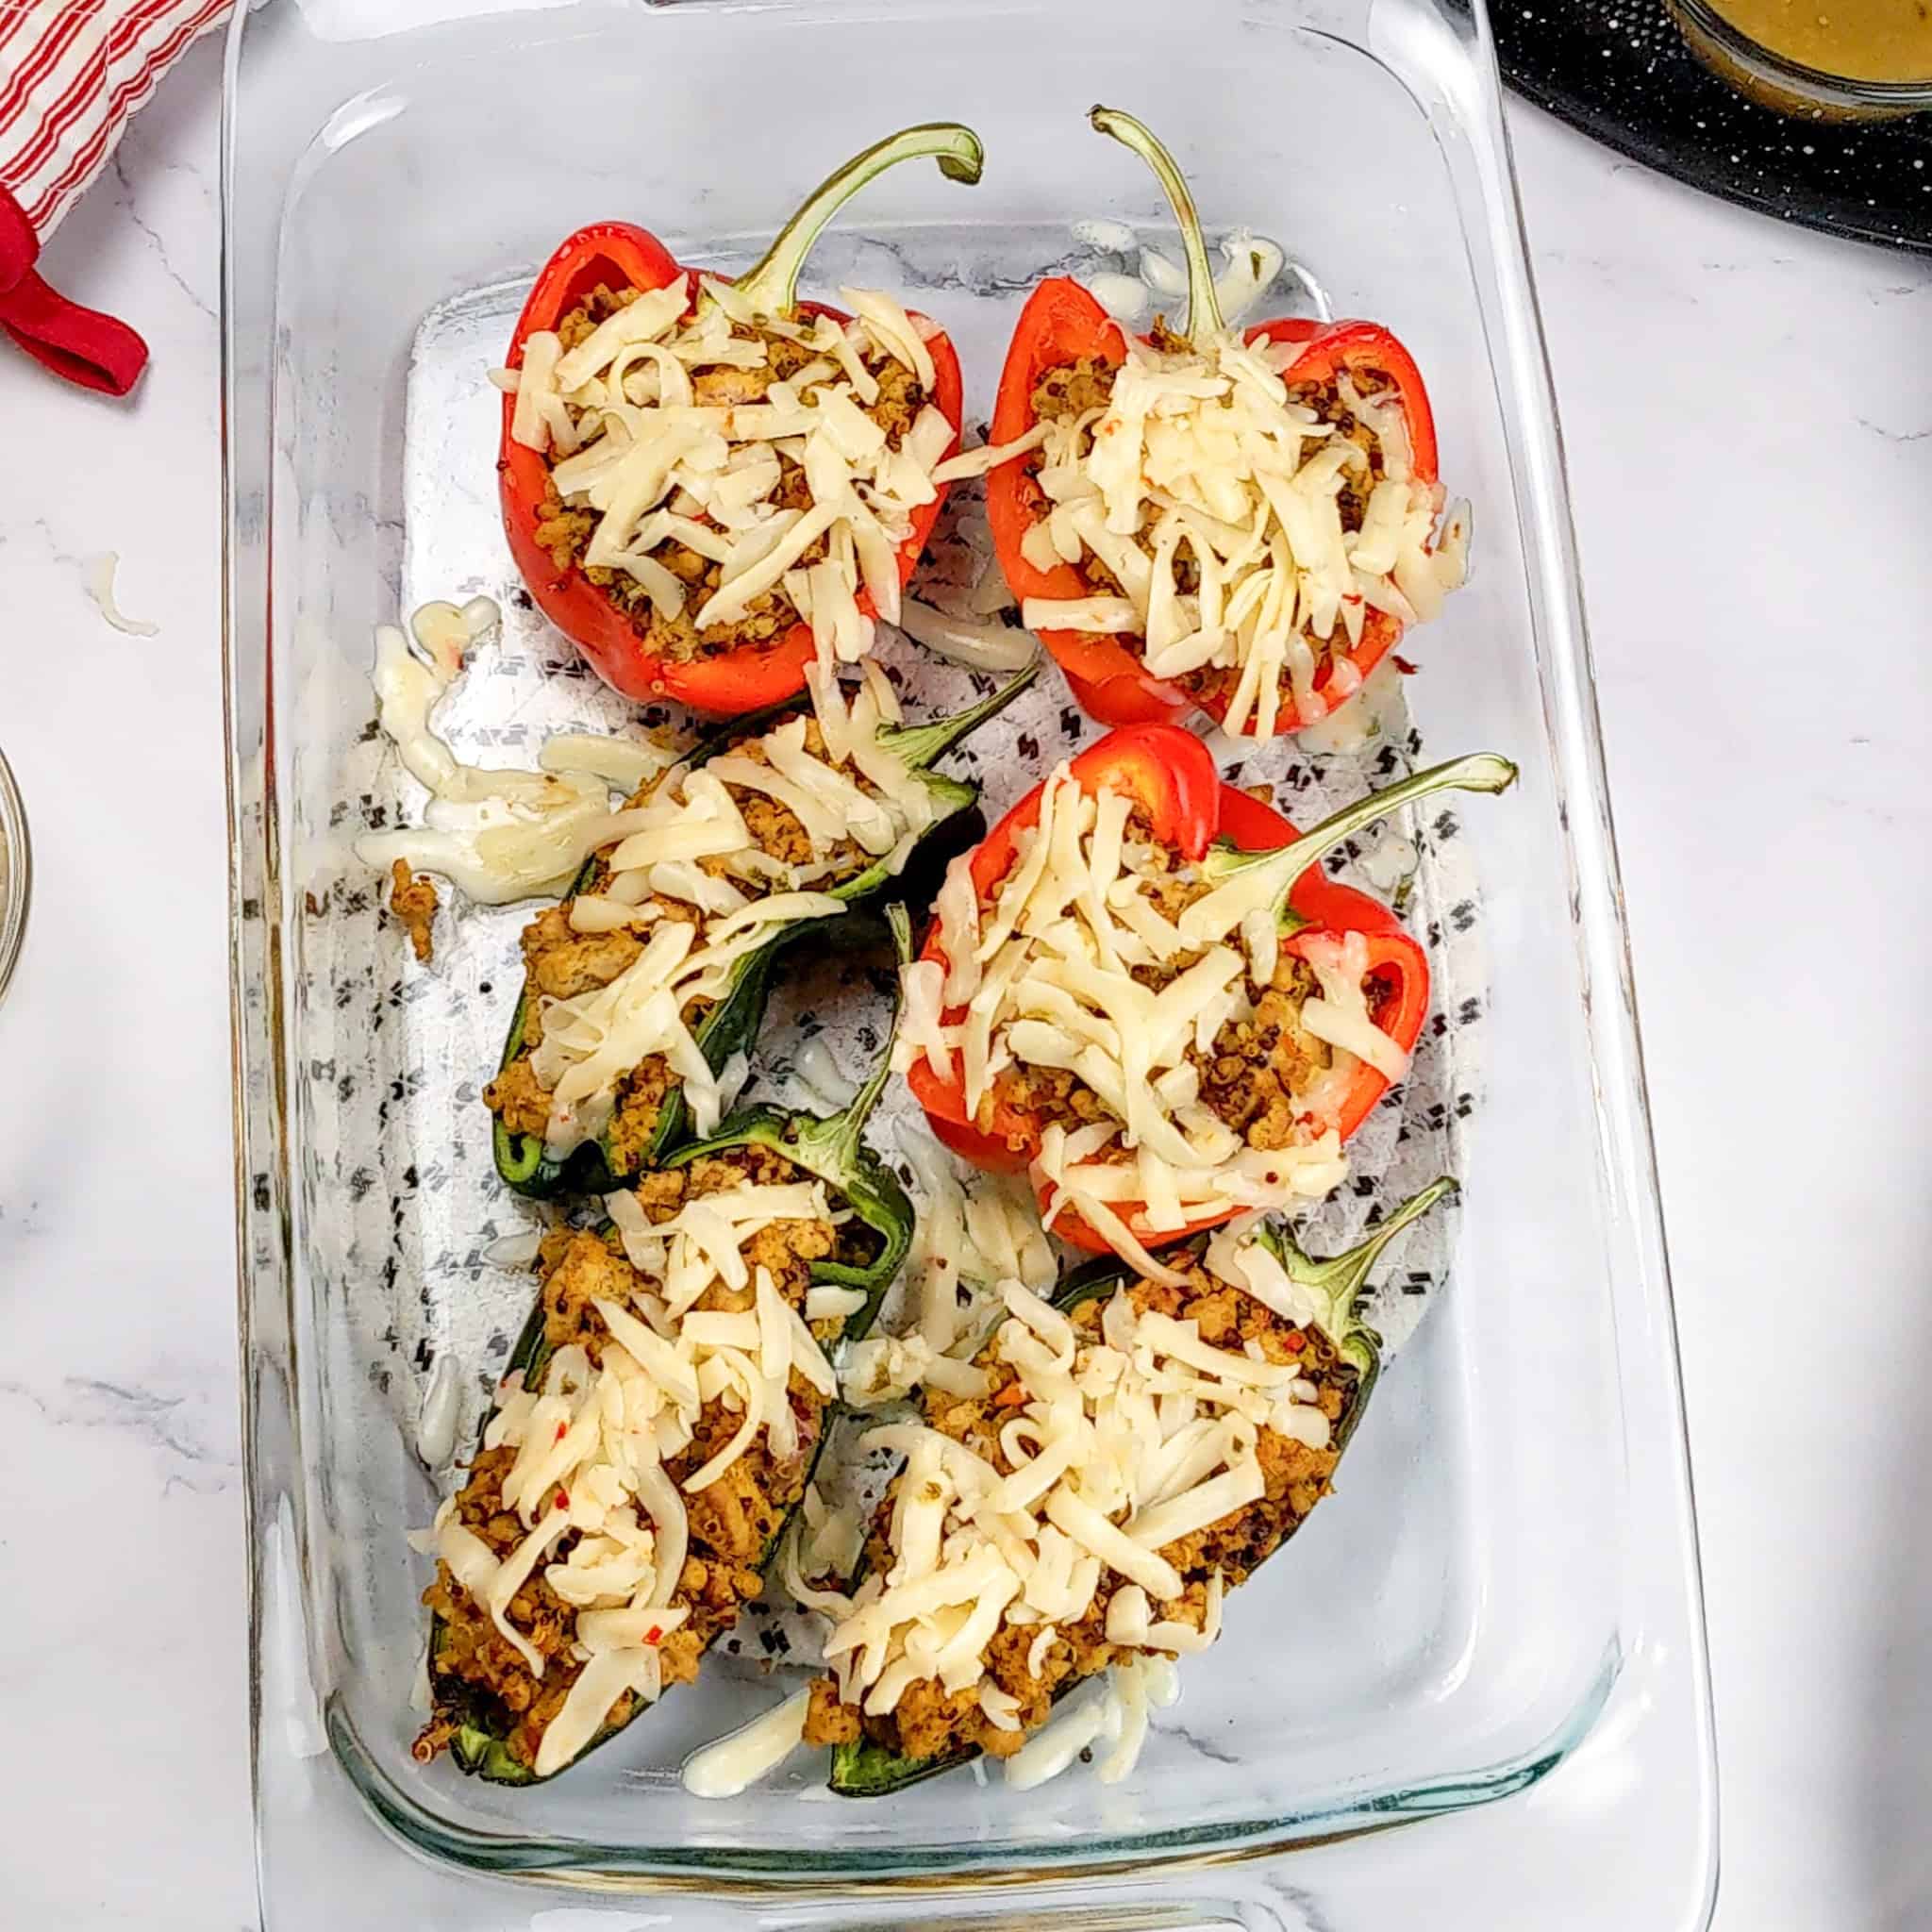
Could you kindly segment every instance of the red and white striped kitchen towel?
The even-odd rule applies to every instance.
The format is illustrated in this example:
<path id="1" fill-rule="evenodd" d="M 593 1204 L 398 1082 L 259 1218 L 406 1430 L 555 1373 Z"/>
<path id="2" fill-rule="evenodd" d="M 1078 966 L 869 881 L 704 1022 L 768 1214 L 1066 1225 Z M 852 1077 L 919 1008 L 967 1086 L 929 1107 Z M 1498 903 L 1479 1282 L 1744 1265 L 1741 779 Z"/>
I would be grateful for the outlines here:
<path id="1" fill-rule="evenodd" d="M 220 23 L 233 0 L 0 0 L 0 330 L 54 372 L 90 388 L 125 395 L 146 363 L 146 344 L 123 323 L 61 298 L 34 272 L 39 247 L 106 163 L 129 116 L 146 101 L 163 73 L 196 36 Z"/>

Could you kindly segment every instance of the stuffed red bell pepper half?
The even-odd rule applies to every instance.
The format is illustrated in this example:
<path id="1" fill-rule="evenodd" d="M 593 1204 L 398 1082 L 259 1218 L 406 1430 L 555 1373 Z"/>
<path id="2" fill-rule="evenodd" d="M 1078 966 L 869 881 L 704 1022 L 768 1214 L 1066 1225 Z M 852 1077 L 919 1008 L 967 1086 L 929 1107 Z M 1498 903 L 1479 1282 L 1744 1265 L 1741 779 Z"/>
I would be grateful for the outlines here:
<path id="1" fill-rule="evenodd" d="M 857 661 L 870 647 L 874 615 L 891 620 L 938 513 L 958 442 L 963 393 L 958 359 L 944 331 L 883 291 L 841 290 L 853 313 L 796 299 L 800 268 L 833 212 L 874 176 L 901 160 L 931 156 L 953 180 L 977 181 L 983 151 L 969 128 L 941 123 L 906 129 L 868 149 L 830 175 L 788 223 L 758 264 L 735 280 L 682 267 L 649 231 L 625 222 L 595 223 L 566 239 L 539 275 L 517 324 L 505 372 L 499 491 L 509 546 L 533 598 L 609 685 L 639 703 L 669 698 L 713 716 L 740 716 L 796 695 L 812 662 Z"/>
<path id="2" fill-rule="evenodd" d="M 1239 330 L 1224 326 L 1202 229 L 1188 186 L 1167 150 L 1132 116 L 1095 107 L 1091 124 L 1148 160 L 1170 199 L 1184 241 L 1190 306 L 1184 329 L 1130 335 L 1080 283 L 1058 275 L 1040 283 L 1023 310 L 1001 378 L 991 438 L 1007 460 L 991 474 L 987 508 L 997 553 L 1026 625 L 1042 637 L 1088 714 L 1110 724 L 1172 719 L 1198 707 L 1233 733 L 1266 738 L 1314 724 L 1354 693 L 1410 624 L 1434 615 L 1465 574 L 1466 513 L 1445 512 L 1430 403 L 1414 360 L 1390 331 L 1371 322 L 1274 319 Z"/>
<path id="3" fill-rule="evenodd" d="M 1442 790 L 1499 792 L 1513 781 L 1516 767 L 1493 754 L 1466 757 L 1415 774 L 1337 812 L 1303 835 L 1267 804 L 1223 783 L 1202 741 L 1179 726 L 1153 724 L 1116 730 L 1056 771 L 949 871 L 921 958 L 904 968 L 906 1008 L 897 1059 L 940 1140 L 981 1168 L 1030 1171 L 1047 1226 L 1080 1248 L 1114 1251 L 1165 1280 L 1150 1251 L 1245 1212 L 1325 1196 L 1347 1173 L 1342 1144 L 1407 1066 L 1428 1008 L 1426 956 L 1384 905 L 1324 875 L 1323 856 L 1388 813 Z"/>

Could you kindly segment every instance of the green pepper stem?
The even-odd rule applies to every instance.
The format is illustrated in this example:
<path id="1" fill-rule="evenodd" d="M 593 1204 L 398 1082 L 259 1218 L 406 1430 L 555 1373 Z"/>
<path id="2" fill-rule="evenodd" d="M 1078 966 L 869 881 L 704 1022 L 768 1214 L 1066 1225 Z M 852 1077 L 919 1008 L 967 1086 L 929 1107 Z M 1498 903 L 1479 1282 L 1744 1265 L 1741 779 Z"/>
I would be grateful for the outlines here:
<path id="1" fill-rule="evenodd" d="M 930 155 L 947 178 L 970 185 L 980 180 L 984 151 L 977 136 L 962 125 L 940 123 L 908 127 L 877 142 L 838 168 L 818 187 L 782 228 L 760 261 L 734 285 L 763 314 L 788 316 L 795 307 L 797 280 L 806 259 L 833 215 L 854 194 L 879 175 L 902 161 Z"/>
<path id="2" fill-rule="evenodd" d="M 1185 176 L 1167 149 L 1141 122 L 1122 110 L 1097 106 L 1090 109 L 1090 124 L 1097 130 L 1123 143 L 1146 162 L 1156 175 L 1172 207 L 1181 237 L 1187 263 L 1190 307 L 1184 334 L 1198 349 L 1209 336 L 1220 334 L 1224 328 L 1199 216 Z"/>
<path id="3" fill-rule="evenodd" d="M 929 768 L 944 754 L 1010 705 L 1040 675 L 1041 661 L 1038 657 L 1012 679 L 972 707 L 917 726 L 885 726 L 876 735 L 878 745 L 916 771 Z"/>
<path id="4" fill-rule="evenodd" d="M 1371 1272 L 1393 1238 L 1458 1189 L 1458 1182 L 1445 1174 L 1400 1205 L 1360 1243 L 1338 1256 L 1321 1261 L 1309 1257 L 1287 1228 L 1272 1231 L 1268 1238 L 1291 1278 L 1321 1302 L 1324 1310 L 1315 1323 L 1339 1350 L 1357 1336 L 1370 1338 L 1372 1349 L 1380 1343 L 1358 1319 L 1357 1310 Z"/>
<path id="5" fill-rule="evenodd" d="M 896 990 L 892 1018 L 885 1044 L 870 1075 L 847 1107 L 829 1118 L 816 1122 L 802 1131 L 799 1140 L 819 1141 L 834 1152 L 841 1173 L 855 1172 L 863 1131 L 884 1091 L 891 1071 L 892 1049 L 905 1006 L 903 977 Z M 886 917 L 893 938 L 897 960 L 902 966 L 912 958 L 909 917 L 904 905 L 896 901 L 886 908 Z"/>
<path id="6" fill-rule="evenodd" d="M 909 914 L 904 903 L 896 901 L 888 906 L 886 912 L 887 921 L 893 940 L 896 962 L 901 968 L 911 963 L 913 957 Z M 895 1005 L 894 1026 L 895 1031 L 899 1014 Z"/>
<path id="7" fill-rule="evenodd" d="M 895 974 L 894 1005 L 885 1044 L 869 1077 L 841 1116 L 848 1143 L 856 1145 L 883 1091 L 890 1074 L 893 1048 L 905 1008 L 904 974 Z M 902 968 L 913 958 L 909 916 L 905 904 L 895 901 L 886 907 L 886 918 L 893 939 L 896 963 Z"/>
<path id="8" fill-rule="evenodd" d="M 1495 754 L 1473 754 L 1426 769 L 1336 811 L 1283 848 L 1253 853 L 1225 843 L 1212 848 L 1203 867 L 1209 879 L 1219 882 L 1273 867 L 1280 875 L 1275 900 L 1283 933 L 1297 931 L 1310 923 L 1289 908 L 1288 900 L 1296 883 L 1326 855 L 1368 825 L 1407 805 L 1441 791 L 1456 790 L 1494 794 L 1507 790 L 1519 775 L 1516 764 Z"/>

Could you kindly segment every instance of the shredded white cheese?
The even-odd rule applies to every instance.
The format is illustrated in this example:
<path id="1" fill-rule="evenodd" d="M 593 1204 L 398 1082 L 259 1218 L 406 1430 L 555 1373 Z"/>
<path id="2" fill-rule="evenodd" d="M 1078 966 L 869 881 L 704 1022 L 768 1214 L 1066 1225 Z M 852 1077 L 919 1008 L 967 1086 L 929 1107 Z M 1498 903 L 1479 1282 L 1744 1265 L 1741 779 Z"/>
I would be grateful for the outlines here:
<path id="1" fill-rule="evenodd" d="M 1055 1716 L 1024 1748 L 1006 1762 L 1006 1780 L 1017 1790 L 1031 1790 L 1061 1774 L 1096 1743 L 1110 1746 L 1097 1770 L 1102 1783 L 1121 1782 L 1138 1763 L 1148 1735 L 1150 1709 L 1169 1707 L 1178 1697 L 1178 1683 L 1170 1661 L 1156 1654 L 1142 1654 L 1110 1666 L 1102 1693 Z"/>
<path id="2" fill-rule="evenodd" d="M 1013 1278 L 1040 1293 L 1050 1292 L 1059 1267 L 1041 1227 L 1034 1199 L 1021 1177 L 965 1169 L 924 1126 L 903 1119 L 895 1129 L 899 1146 L 914 1175 L 920 1213 L 906 1264 L 914 1325 L 929 1360 L 976 1349 L 1000 1304 L 997 1283 Z"/>
<path id="3" fill-rule="evenodd" d="M 902 600 L 898 624 L 908 635 L 936 655 L 971 669 L 991 672 L 1009 672 L 1023 669 L 1039 655 L 1039 644 L 1026 630 L 1013 627 L 995 616 L 961 616 L 945 613 L 909 596 Z"/>
<path id="4" fill-rule="evenodd" d="M 497 1238 L 487 1244 L 483 1250 L 483 1257 L 493 1266 L 509 1269 L 524 1268 L 534 1264 L 539 1256 L 543 1231 L 541 1227 L 532 1227 Z"/>
<path id="5" fill-rule="evenodd" d="M 1109 316 L 1124 325 L 1136 325 L 1144 320 L 1150 308 L 1149 290 L 1139 277 L 1112 271 L 1098 271 L 1086 276 L 1085 286 Z"/>
<path id="6" fill-rule="evenodd" d="M 982 1370 L 935 1351 L 919 1333 L 902 1336 L 887 1334 L 869 1337 L 852 1346 L 841 1374 L 841 1396 L 849 1407 L 861 1410 L 880 1407 L 905 1399 L 914 1389 L 924 1386 L 965 1396 L 985 1393 L 986 1379 Z"/>
<path id="7" fill-rule="evenodd" d="M 424 826 L 363 835 L 354 847 L 360 861 L 384 870 L 401 858 L 414 869 L 441 874 L 475 903 L 497 905 L 563 890 L 589 853 L 612 836 L 609 792 L 644 760 L 658 769 L 657 748 L 564 734 L 549 741 L 540 756 L 542 771 L 475 767 L 462 762 L 431 726 L 431 715 L 461 674 L 467 651 L 495 629 L 500 614 L 492 600 L 478 595 L 461 606 L 435 601 L 413 612 L 409 627 L 377 626 L 373 681 L 380 706 L 378 724 L 408 772 L 431 794 Z"/>
<path id="8" fill-rule="evenodd" d="M 1391 1082 L 1404 1078 L 1409 1056 L 1373 1021 L 1368 1008 L 1365 988 L 1369 963 L 1365 938 L 1358 931 L 1341 936 L 1312 935 L 1303 944 L 1302 950 L 1322 987 L 1322 997 L 1305 1002 L 1301 1017 L 1308 1031 L 1336 1048 L 1367 1062 Z"/>
<path id="9" fill-rule="evenodd" d="M 1015 1790 L 1030 1790 L 1065 1772 L 1102 1733 L 1108 1716 L 1104 1697 L 1093 1697 L 1056 1715 L 1018 1752 L 1005 1761 L 1005 1782 Z"/>
<path id="10" fill-rule="evenodd" d="M 738 1729 L 701 1748 L 685 1760 L 680 1776 L 685 1790 L 695 1797 L 710 1799 L 735 1797 L 779 1766 L 801 1742 L 810 1697 L 808 1689 L 798 1691 Z"/>
<path id="11" fill-rule="evenodd" d="M 810 1574 L 846 1575 L 856 1567 L 863 1542 L 864 1527 L 856 1501 L 829 1504 L 816 1483 L 808 1486 L 800 1515 L 801 1529 L 795 1540 L 798 1557 Z"/>
<path id="12" fill-rule="evenodd" d="M 446 1354 L 439 1356 L 420 1406 L 416 1435 L 417 1454 L 430 1470 L 439 1469 L 449 1460 L 454 1449 L 459 1402 L 461 1391 L 453 1356 Z"/>

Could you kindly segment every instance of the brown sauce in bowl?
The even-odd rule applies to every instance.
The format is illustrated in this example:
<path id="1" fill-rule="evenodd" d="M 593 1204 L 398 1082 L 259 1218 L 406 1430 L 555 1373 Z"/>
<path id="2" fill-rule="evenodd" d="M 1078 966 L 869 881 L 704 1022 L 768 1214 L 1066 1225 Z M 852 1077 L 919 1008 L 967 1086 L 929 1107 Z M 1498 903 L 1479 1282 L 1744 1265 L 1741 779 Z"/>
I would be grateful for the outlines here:
<path id="1" fill-rule="evenodd" d="M 1800 66 L 1857 81 L 1893 84 L 1932 81 L 1932 0 L 1710 0 L 1713 9 L 1757 44 Z"/>

